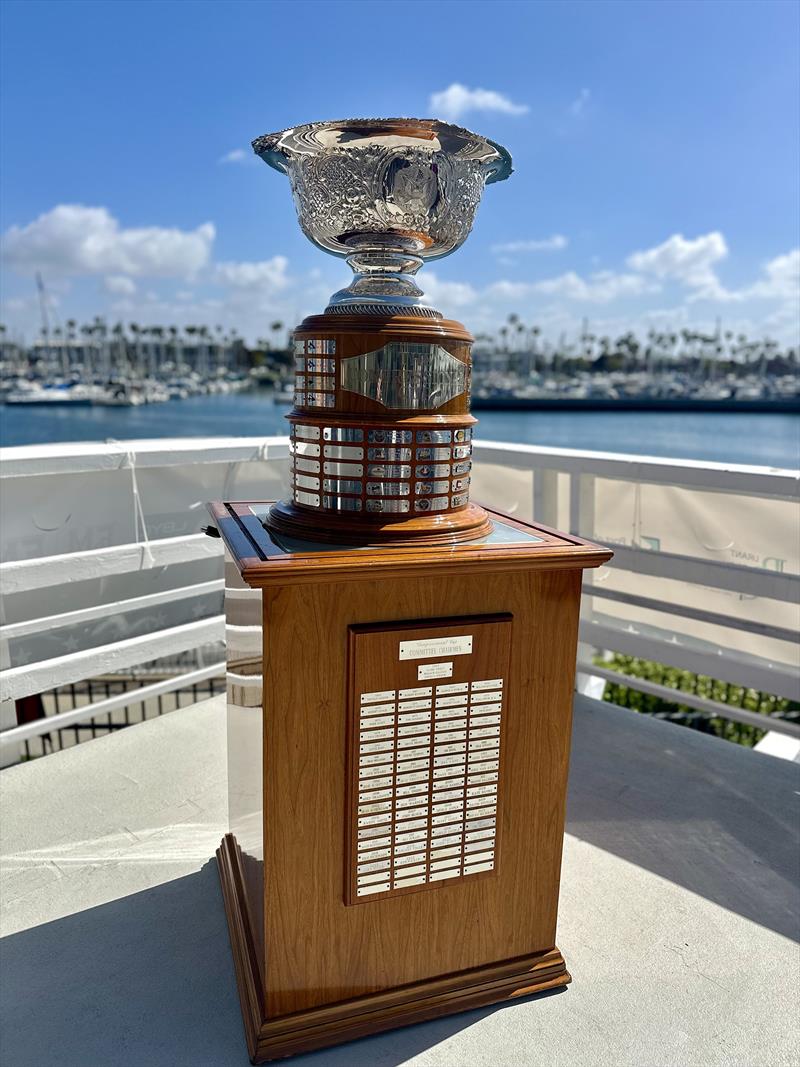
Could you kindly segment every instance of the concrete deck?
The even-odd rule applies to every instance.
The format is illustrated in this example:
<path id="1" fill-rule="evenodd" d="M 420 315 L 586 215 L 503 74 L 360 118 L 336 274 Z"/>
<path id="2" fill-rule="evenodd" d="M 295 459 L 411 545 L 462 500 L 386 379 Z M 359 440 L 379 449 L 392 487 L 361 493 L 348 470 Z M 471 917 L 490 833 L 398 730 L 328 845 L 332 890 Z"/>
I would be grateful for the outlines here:
<path id="1" fill-rule="evenodd" d="M 800 1055 L 796 1018 L 800 971 L 798 945 L 798 811 L 800 767 L 579 697 L 576 720 L 558 941 L 575 980 L 568 990 L 396 1031 L 294 1059 L 298 1067 L 547 1067 L 758 1065 L 797 1067 Z M 2 773 L 2 1030 L 0 1060 L 11 1067 L 184 1067 L 245 1067 L 247 1060 L 225 921 L 213 855 L 226 826 L 224 705 L 220 698 Z"/>

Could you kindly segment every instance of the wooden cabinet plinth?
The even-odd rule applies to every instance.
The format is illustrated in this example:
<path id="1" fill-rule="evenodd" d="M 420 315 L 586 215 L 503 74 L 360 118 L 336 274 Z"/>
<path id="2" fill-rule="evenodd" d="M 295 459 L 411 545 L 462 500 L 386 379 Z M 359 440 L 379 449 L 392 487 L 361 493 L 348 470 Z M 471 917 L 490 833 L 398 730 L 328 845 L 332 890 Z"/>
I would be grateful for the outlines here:
<path id="1" fill-rule="evenodd" d="M 226 544 L 226 617 L 228 632 L 229 791 L 231 827 L 218 856 L 250 1054 L 257 1063 L 565 984 L 571 980 L 555 940 L 581 572 L 606 561 L 611 554 L 586 542 L 492 513 L 494 532 L 482 541 L 444 547 L 351 548 L 282 541 L 265 525 L 269 504 L 212 504 L 212 512 Z"/>

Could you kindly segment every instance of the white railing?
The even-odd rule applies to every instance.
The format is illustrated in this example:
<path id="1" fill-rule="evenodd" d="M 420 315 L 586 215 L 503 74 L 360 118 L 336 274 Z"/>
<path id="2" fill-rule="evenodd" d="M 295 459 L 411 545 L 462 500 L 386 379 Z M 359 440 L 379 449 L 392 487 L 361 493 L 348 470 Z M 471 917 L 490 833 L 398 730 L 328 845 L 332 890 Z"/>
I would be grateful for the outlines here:
<path id="1" fill-rule="evenodd" d="M 223 671 L 222 558 L 220 542 L 199 532 L 208 520 L 203 505 L 209 499 L 272 499 L 286 492 L 286 438 L 180 439 L 101 444 L 35 446 L 0 450 L 0 490 L 3 516 L 0 586 L 4 604 L 0 637 L 1 745 L 10 759 L 22 741 L 55 728 L 52 718 L 17 726 L 13 701 L 65 684 L 201 648 L 205 654 L 192 672 L 153 683 L 153 696 Z M 610 544 L 616 554 L 611 566 L 586 573 L 581 628 L 581 670 L 675 700 L 675 690 L 621 675 L 587 661 L 590 647 L 643 657 L 791 699 L 800 699 L 797 644 L 800 561 L 798 557 L 798 472 L 493 443 L 477 442 L 472 496 L 504 510 Z M 680 700 L 706 713 L 763 725 L 764 717 L 702 697 Z M 69 712 L 70 722 L 86 721 L 112 710 L 105 701 Z M 775 722 L 775 729 L 800 734 L 791 724 Z M 145 689 L 130 693 L 130 703 L 141 702 Z M 125 707 L 125 694 L 111 698 L 115 707 Z"/>

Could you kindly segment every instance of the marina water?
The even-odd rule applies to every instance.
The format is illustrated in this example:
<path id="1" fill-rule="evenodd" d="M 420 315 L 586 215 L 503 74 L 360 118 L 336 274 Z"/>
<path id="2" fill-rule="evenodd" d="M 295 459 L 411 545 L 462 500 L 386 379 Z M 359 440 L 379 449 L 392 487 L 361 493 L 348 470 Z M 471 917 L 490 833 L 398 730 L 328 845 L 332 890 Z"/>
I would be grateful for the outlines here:
<path id="1" fill-rule="evenodd" d="M 800 416 L 788 414 L 578 411 L 485 411 L 478 412 L 477 439 L 587 450 L 792 468 L 800 467 Z M 271 392 L 261 391 L 243 394 L 200 396 L 137 407 L 21 407 L 0 405 L 0 446 L 52 443 L 180 437 L 257 436 L 284 435 L 288 431 L 284 416 L 290 408 L 274 403 Z"/>

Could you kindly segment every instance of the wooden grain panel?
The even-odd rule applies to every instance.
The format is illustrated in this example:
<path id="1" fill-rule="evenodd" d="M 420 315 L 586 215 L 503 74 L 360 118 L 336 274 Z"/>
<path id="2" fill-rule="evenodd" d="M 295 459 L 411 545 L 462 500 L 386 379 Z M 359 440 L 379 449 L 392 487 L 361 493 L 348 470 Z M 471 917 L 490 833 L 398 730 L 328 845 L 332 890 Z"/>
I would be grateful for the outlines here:
<path id="1" fill-rule="evenodd" d="M 290 585 L 264 589 L 265 653 L 265 1009 L 273 1017 L 552 949 L 554 944 L 581 572 L 530 570 L 458 576 L 439 582 L 435 565 L 422 577 Z M 496 613 L 513 613 L 515 633 L 508 673 L 505 773 L 507 780 L 502 816 L 503 860 L 496 877 L 444 885 L 436 891 L 390 897 L 363 907 L 346 907 L 342 892 L 346 814 L 346 767 L 347 627 L 356 623 Z"/>

